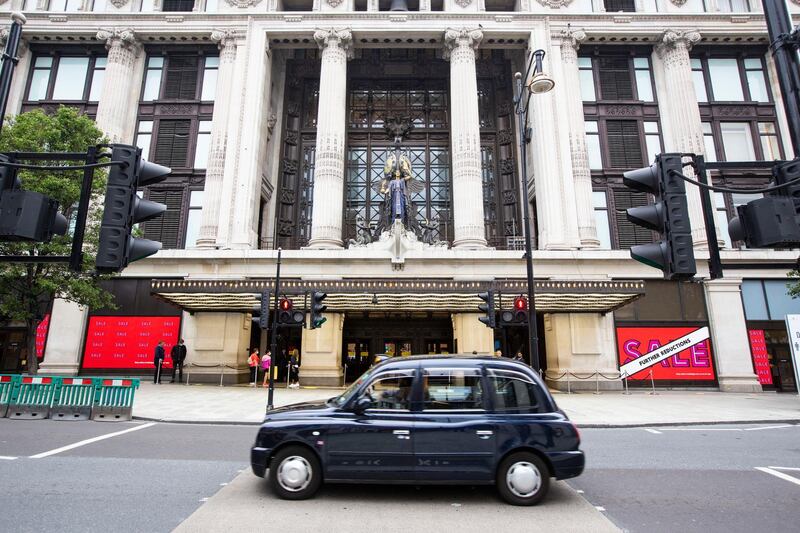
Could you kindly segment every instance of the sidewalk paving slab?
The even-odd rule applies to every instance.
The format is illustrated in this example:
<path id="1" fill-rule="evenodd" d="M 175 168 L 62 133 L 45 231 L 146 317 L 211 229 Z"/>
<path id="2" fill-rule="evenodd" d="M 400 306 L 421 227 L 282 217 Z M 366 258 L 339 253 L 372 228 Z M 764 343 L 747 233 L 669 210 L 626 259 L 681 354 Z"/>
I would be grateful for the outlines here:
<path id="1" fill-rule="evenodd" d="M 642 391 L 634 391 L 627 395 L 620 392 L 554 394 L 557 403 L 578 426 L 585 427 L 618 427 L 695 424 L 783 422 L 800 423 L 800 397 L 794 394 L 760 393 L 739 394 L 735 393 L 684 391 L 658 391 L 655 395 Z M 266 410 L 267 388 L 242 386 L 191 385 L 142 383 L 136 395 L 133 411 L 135 419 L 195 423 L 257 424 L 262 421 Z M 341 393 L 342 389 L 330 388 L 306 388 L 294 389 L 276 388 L 274 392 L 274 406 L 331 398 Z"/>

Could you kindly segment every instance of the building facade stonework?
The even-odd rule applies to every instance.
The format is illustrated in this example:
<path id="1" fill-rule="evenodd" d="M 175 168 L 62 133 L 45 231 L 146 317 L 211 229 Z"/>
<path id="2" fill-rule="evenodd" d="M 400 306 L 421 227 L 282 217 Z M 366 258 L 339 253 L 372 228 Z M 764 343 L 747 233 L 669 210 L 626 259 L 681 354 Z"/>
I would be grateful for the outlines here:
<path id="1" fill-rule="evenodd" d="M 301 384 L 339 385 L 352 380 L 381 354 L 441 353 L 528 354 L 525 326 L 491 330 L 478 321 L 478 293 L 493 289 L 503 309 L 525 290 L 523 201 L 531 208 L 540 363 L 552 387 L 576 387 L 576 377 L 597 376 L 601 388 L 620 389 L 619 365 L 691 331 L 709 326 L 710 339 L 652 368 L 656 386 L 704 386 L 734 391 L 790 390 L 786 371 L 761 368 L 749 345 L 763 337 L 770 351 L 786 342 L 780 310 L 792 308 L 776 289 L 796 260 L 796 251 L 746 250 L 726 236 L 727 223 L 745 197 L 722 192 L 713 197 L 725 279 L 710 282 L 699 192 L 687 186 L 698 272 L 695 283 L 663 281 L 661 272 L 631 260 L 628 248 L 657 237 L 626 222 L 624 210 L 650 201 L 622 186 L 622 172 L 648 165 L 658 152 L 694 152 L 714 161 L 792 159 L 792 154 L 762 12 L 724 13 L 716 2 L 631 2 L 632 11 L 609 13 L 602 0 L 500 2 L 487 12 L 485 2 L 421 2 L 410 12 L 383 11 L 383 3 L 347 0 L 294 2 L 286 11 L 282 1 L 196 2 L 190 12 L 178 1 L 116 2 L 60 13 L 48 3 L 9 0 L 0 9 L 25 11 L 24 50 L 13 79 L 9 113 L 71 105 L 94 117 L 111 141 L 140 145 L 149 159 L 174 169 L 169 179 L 141 193 L 168 206 L 165 215 L 144 225 L 145 236 L 165 243 L 162 252 L 133 264 L 108 285 L 121 308 L 86 310 L 56 299 L 45 336 L 43 373 L 147 373 L 148 344 L 109 349 L 103 329 L 126 321 L 139 330 L 186 340 L 193 379 L 216 381 L 223 366 L 227 381 L 245 380 L 248 350 L 268 347 L 269 332 L 257 329 L 258 294 L 273 287 L 279 246 L 283 294 L 302 310 L 305 290 L 327 291 L 328 320 L 320 329 L 288 328 L 280 336 L 278 366 L 296 349 L 301 359 Z M 552 92 L 531 96 L 527 116 L 531 140 L 520 153 L 514 79 L 537 49 L 545 50 L 544 69 L 556 81 Z M 384 170 L 396 150 L 387 128 L 394 120 L 409 123 L 400 148 L 411 170 L 404 189 L 408 224 L 391 219 L 392 196 Z M 715 182 L 752 189 L 769 181 L 769 173 L 726 172 L 713 175 Z M 529 190 L 520 189 L 521 158 L 527 158 Z M 14 335 L 14 323 L 4 323 L 0 335 Z M 650 374 L 629 380 L 632 386 L 651 380 Z M 6 353 L 2 360 L 9 370 L 16 355 Z"/>

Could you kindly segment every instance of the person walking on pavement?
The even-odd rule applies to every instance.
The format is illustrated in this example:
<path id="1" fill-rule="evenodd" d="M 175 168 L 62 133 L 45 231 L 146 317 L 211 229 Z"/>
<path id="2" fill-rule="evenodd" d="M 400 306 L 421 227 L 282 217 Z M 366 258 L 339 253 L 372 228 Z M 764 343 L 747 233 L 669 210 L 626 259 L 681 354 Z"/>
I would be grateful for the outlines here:
<path id="1" fill-rule="evenodd" d="M 290 363 L 290 383 L 289 388 L 299 388 L 299 360 L 296 348 L 291 352 Z"/>
<path id="2" fill-rule="evenodd" d="M 187 350 L 183 339 L 180 339 L 178 343 L 172 347 L 170 355 L 173 363 L 173 367 L 171 383 L 175 383 L 176 371 L 178 376 L 178 382 L 182 384 L 182 369 L 186 356 Z"/>
<path id="3" fill-rule="evenodd" d="M 164 341 L 160 339 L 155 349 L 154 360 L 155 371 L 154 372 L 154 383 L 161 383 L 161 375 L 163 362 L 165 357 Z"/>
<path id="4" fill-rule="evenodd" d="M 262 384 L 265 389 L 268 385 L 268 382 L 271 369 L 271 351 L 268 350 L 264 355 L 262 359 L 261 365 L 264 372 L 263 382 Z"/>
<path id="5" fill-rule="evenodd" d="M 253 348 L 248 358 L 248 363 L 250 374 L 250 383 L 254 388 L 257 384 L 257 371 L 259 363 L 258 348 Z"/>
<path id="6" fill-rule="evenodd" d="M 522 362 L 525 363 L 522 352 L 518 351 L 514 359 L 516 361 Z"/>

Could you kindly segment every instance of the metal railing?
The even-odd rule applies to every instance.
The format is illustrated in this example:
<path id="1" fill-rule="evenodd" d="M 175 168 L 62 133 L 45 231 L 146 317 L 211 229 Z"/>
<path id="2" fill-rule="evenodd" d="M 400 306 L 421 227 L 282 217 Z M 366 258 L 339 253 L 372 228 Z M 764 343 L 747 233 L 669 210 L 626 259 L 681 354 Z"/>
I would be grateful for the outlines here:
<path id="1" fill-rule="evenodd" d="M 594 394 L 601 394 L 599 386 L 601 378 L 606 382 L 612 382 L 621 381 L 624 388 L 623 394 L 627 395 L 631 394 L 628 387 L 628 381 L 631 376 L 624 376 L 617 370 L 614 375 L 610 376 L 598 370 L 591 372 L 573 372 L 569 369 L 565 369 L 560 374 L 552 372 L 548 370 L 540 373 L 544 379 L 556 381 L 566 377 L 567 387 L 567 393 L 571 394 L 572 382 L 572 378 L 581 381 L 595 380 L 595 390 Z M 649 378 L 651 382 L 651 395 L 657 395 L 652 369 L 649 372 Z"/>

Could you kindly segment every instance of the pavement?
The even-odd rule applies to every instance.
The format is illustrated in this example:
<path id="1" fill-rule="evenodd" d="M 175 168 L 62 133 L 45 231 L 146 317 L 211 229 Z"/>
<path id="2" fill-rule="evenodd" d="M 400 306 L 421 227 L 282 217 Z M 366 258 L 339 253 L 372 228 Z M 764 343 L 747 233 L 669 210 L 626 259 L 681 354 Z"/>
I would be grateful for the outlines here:
<path id="1" fill-rule="evenodd" d="M 654 394 L 640 389 L 629 393 L 605 391 L 598 394 L 587 392 L 567 394 L 553 391 L 559 407 L 580 427 L 635 427 L 696 424 L 750 423 L 784 422 L 800 423 L 800 396 L 789 393 L 725 393 L 713 391 L 658 391 Z M 135 419 L 187 423 L 255 424 L 262 422 L 267 402 L 267 389 L 242 385 L 234 386 L 167 384 L 157 385 L 143 381 L 135 397 L 133 415 Z M 298 389 L 275 388 L 273 405 L 278 406 L 330 398 L 341 393 L 342 389 L 305 387 Z"/>

